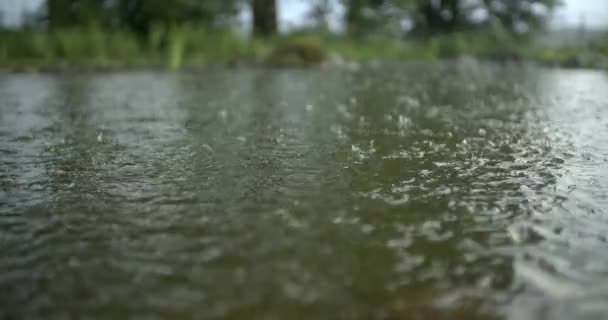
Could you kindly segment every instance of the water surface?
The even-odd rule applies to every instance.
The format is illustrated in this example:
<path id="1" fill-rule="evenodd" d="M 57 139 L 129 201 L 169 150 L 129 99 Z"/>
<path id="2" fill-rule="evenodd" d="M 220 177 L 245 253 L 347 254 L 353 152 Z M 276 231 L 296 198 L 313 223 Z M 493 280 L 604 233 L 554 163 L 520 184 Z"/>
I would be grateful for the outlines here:
<path id="1" fill-rule="evenodd" d="M 608 213 L 608 75 L 601 72 L 545 69 L 528 66 L 496 65 L 465 61 L 441 64 L 377 65 L 354 71 L 331 69 L 293 70 L 211 69 L 195 73 L 135 72 L 77 75 L 0 75 L 0 319 L 385 319 L 427 304 L 438 310 L 452 310 L 465 302 L 497 319 L 598 319 L 608 317 L 608 253 L 607 249 Z"/>

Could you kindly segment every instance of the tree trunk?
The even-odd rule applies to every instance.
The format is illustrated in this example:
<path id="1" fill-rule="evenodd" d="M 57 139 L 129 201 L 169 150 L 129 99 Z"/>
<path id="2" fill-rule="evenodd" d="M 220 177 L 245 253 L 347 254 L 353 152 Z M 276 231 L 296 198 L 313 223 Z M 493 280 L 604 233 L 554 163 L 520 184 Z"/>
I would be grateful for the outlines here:
<path id="1" fill-rule="evenodd" d="M 253 0 L 252 6 L 253 16 L 253 32 L 255 36 L 259 36 L 264 37 L 275 35 L 277 32 L 277 9 L 276 0 Z"/>
<path id="2" fill-rule="evenodd" d="M 71 0 L 47 0 L 47 14 L 48 24 L 49 28 L 54 29 L 67 26 L 71 21 Z"/>
<path id="3" fill-rule="evenodd" d="M 363 15 L 362 13 L 364 5 L 364 0 L 345 0 L 346 10 L 345 19 L 346 31 L 349 36 L 354 37 L 359 36 L 363 27 L 362 25 Z"/>

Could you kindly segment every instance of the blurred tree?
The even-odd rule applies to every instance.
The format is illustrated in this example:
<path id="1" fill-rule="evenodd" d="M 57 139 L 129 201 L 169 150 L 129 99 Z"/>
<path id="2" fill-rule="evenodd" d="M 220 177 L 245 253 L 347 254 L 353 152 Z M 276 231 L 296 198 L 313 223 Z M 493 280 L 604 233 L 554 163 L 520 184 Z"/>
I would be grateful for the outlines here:
<path id="1" fill-rule="evenodd" d="M 253 32 L 254 36 L 263 36 L 261 37 L 271 36 L 277 33 L 277 9 L 276 0 L 252 0 Z"/>
<path id="2" fill-rule="evenodd" d="M 413 32 L 419 35 L 442 34 L 483 28 L 498 25 L 511 32 L 520 34 L 534 31 L 543 26 L 546 19 L 555 7 L 560 4 L 561 0 L 342 0 L 346 10 L 344 23 L 348 34 L 354 37 L 377 32 L 389 24 L 400 26 L 405 23 L 410 26 Z"/>
<path id="3" fill-rule="evenodd" d="M 543 26 L 553 10 L 557 7 L 562 4 L 562 0 L 505 0 L 501 1 L 495 0 L 483 0 L 485 10 L 489 13 L 489 22 L 499 21 L 503 27 L 510 31 L 518 33 L 525 33 L 537 30 Z"/>
<path id="4" fill-rule="evenodd" d="M 51 29 L 58 28 L 71 27 L 80 25 L 95 24 L 102 24 L 107 17 L 107 13 L 104 6 L 104 0 L 47 0 L 46 7 L 46 19 Z"/>
<path id="5" fill-rule="evenodd" d="M 345 7 L 344 24 L 347 34 L 353 37 L 359 37 L 367 35 L 381 35 L 400 36 L 411 29 L 415 34 L 424 35 L 449 33 L 499 26 L 512 33 L 525 34 L 542 27 L 546 19 L 554 8 L 559 4 L 561 0 L 340 0 Z M 228 25 L 234 21 L 245 4 L 249 4 L 253 19 L 252 31 L 255 36 L 271 36 L 277 33 L 277 0 L 271 0 L 47 0 L 46 20 L 50 28 L 58 28 L 89 25 L 95 25 L 107 28 L 128 29 L 140 35 L 147 35 L 153 26 L 167 27 L 184 24 L 196 25 L 211 28 Z M 313 5 L 311 15 L 317 26 L 327 28 L 329 14 L 331 9 L 330 0 L 311 0 Z"/>
<path id="6" fill-rule="evenodd" d="M 415 31 L 427 34 L 442 33 L 449 33 L 461 30 L 470 27 L 470 21 L 466 18 L 469 14 L 468 10 L 464 8 L 461 0 L 443 0 L 435 1 L 427 0 L 425 1 L 420 1 L 417 5 L 417 14 L 415 20 Z"/>
<path id="7" fill-rule="evenodd" d="M 330 0 L 314 0 L 309 15 L 312 20 L 313 24 L 318 28 L 325 31 L 329 30 L 329 17 L 331 10 Z"/>
<path id="8" fill-rule="evenodd" d="M 73 15 L 71 11 L 72 0 L 47 0 L 46 7 L 46 12 L 48 23 L 50 28 L 55 28 L 60 27 L 66 25 L 73 19 Z"/>
<path id="9" fill-rule="evenodd" d="M 498 24 L 506 30 L 513 33 L 526 33 L 534 31 L 543 26 L 546 19 L 554 8 L 560 4 L 561 0 L 479 0 L 475 1 L 467 0 L 418 0 L 415 5 L 414 24 L 414 31 L 420 34 L 450 33 L 465 30 L 476 29 Z"/>
<path id="10" fill-rule="evenodd" d="M 238 14 L 242 0 L 106 0 L 47 0 L 46 19 L 50 28 L 58 28 L 96 24 L 104 27 L 129 29 L 139 34 L 147 34 L 154 25 L 166 26 L 186 23 L 200 25 L 208 27 L 214 27 L 228 22 Z"/>
<path id="11" fill-rule="evenodd" d="M 342 0 L 346 11 L 344 17 L 345 28 L 348 35 L 354 37 L 359 37 L 377 28 L 381 21 L 379 14 L 381 7 L 387 0 Z"/>
<path id="12" fill-rule="evenodd" d="M 403 31 L 401 26 L 402 22 L 412 20 L 416 9 L 415 4 L 416 0 L 342 0 L 342 3 L 345 7 L 344 24 L 348 35 L 352 37 L 359 37 L 374 34 L 400 35 Z"/>
<path id="13" fill-rule="evenodd" d="M 200 25 L 207 27 L 215 27 L 224 23 L 234 17 L 238 14 L 239 5 L 241 1 L 237 0 L 169 0 L 118 0 L 116 7 L 118 20 L 117 24 L 141 34 L 147 34 L 153 25 L 162 25 L 166 26 L 182 24 L 186 23 Z"/>

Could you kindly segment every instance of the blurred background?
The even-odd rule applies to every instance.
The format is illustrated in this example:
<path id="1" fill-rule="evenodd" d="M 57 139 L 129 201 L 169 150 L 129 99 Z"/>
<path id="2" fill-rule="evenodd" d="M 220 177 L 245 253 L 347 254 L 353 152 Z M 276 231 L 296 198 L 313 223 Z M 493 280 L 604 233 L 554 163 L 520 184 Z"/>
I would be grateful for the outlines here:
<path id="1" fill-rule="evenodd" d="M 608 2 L 596 0 L 222 0 L 0 0 L 0 66 L 6 69 L 38 69 L 64 67 L 103 68 L 149 66 L 162 66 L 174 69 L 211 64 L 260 64 L 298 66 L 322 63 L 344 63 L 377 59 L 390 60 L 417 60 L 442 59 L 466 56 L 496 60 L 528 60 L 565 67 L 583 67 L 606 68 L 608 51 Z"/>

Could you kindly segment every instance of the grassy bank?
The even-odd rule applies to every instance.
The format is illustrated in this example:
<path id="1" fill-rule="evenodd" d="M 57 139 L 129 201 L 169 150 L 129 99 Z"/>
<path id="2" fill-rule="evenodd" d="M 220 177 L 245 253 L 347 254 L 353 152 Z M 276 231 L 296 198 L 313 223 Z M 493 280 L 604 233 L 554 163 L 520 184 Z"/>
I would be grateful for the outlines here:
<path id="1" fill-rule="evenodd" d="M 38 30 L 0 31 L 0 70 L 52 70 L 65 68 L 104 69 L 120 68 L 157 67 L 176 69 L 211 64 L 260 64 L 298 66 L 312 64 L 338 57 L 351 61 L 364 61 L 373 59 L 390 60 L 431 60 L 456 57 L 464 55 L 488 59 L 506 60 L 521 59 L 534 60 L 542 63 L 572 67 L 585 67 L 608 68 L 608 38 L 582 47 L 558 47 L 550 48 L 536 47 L 533 42 L 515 38 L 500 30 L 417 39 L 393 40 L 380 39 L 354 40 L 330 34 L 302 32 L 269 39 L 251 39 L 239 33 L 230 31 L 214 32 L 183 26 L 169 29 L 154 28 L 145 39 L 126 32 L 110 31 L 93 28 L 70 29 L 47 32 Z"/>
<path id="2" fill-rule="evenodd" d="M 108 68 L 143 67 L 161 66 L 173 68 L 178 68 L 185 65 L 213 63 L 224 63 L 245 57 L 257 56 L 263 54 L 256 41 L 248 41 L 243 37 L 233 32 L 207 32 L 182 27 L 165 30 L 163 29 L 153 30 L 147 38 L 140 38 L 128 32 L 106 31 L 94 28 L 57 30 L 48 32 L 31 30 L 25 31 L 0 31 L 0 67 L 6 69 L 26 68 L 30 69 L 59 67 L 63 66 L 74 67 Z"/>

